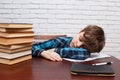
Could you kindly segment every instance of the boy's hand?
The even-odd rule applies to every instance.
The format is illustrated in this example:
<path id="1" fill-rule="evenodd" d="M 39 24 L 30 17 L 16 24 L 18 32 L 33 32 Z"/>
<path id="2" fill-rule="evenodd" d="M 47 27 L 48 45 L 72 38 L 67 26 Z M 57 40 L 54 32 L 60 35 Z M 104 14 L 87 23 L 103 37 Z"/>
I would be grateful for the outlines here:
<path id="1" fill-rule="evenodd" d="M 60 57 L 58 53 L 54 52 L 54 49 L 49 49 L 51 50 L 43 51 L 41 54 L 41 56 L 47 59 L 54 61 L 62 61 L 62 58 Z"/>

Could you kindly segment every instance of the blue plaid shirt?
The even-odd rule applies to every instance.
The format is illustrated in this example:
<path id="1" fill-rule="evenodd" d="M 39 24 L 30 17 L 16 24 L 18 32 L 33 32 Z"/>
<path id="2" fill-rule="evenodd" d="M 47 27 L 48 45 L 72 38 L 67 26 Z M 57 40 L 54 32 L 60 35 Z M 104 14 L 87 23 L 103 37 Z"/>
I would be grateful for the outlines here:
<path id="1" fill-rule="evenodd" d="M 76 48 L 70 47 L 70 43 L 73 38 L 71 37 L 57 37 L 59 38 L 49 40 L 44 42 L 40 43 L 33 44 L 32 49 L 32 56 L 41 56 L 41 53 L 42 51 L 50 49 L 55 48 L 55 52 L 59 54 L 62 58 L 68 58 L 72 59 L 83 60 L 89 57 L 90 57 L 90 52 L 87 50 L 83 48 Z"/>

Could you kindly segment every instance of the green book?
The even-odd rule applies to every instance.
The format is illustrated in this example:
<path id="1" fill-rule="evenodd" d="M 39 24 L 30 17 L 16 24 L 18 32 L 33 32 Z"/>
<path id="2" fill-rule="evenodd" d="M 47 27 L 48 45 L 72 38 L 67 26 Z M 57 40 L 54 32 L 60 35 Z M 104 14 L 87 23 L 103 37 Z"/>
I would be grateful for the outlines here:
<path id="1" fill-rule="evenodd" d="M 71 69 L 71 74 L 76 75 L 86 75 L 99 76 L 115 76 L 114 70 L 113 69 L 111 65 L 97 65 L 85 64 L 73 63 Z"/>

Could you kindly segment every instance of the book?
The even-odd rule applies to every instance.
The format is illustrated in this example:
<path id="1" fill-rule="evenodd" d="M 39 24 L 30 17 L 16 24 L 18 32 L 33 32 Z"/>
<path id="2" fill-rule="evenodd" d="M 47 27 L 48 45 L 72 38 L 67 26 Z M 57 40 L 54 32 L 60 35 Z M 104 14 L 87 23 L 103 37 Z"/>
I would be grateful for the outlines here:
<path id="1" fill-rule="evenodd" d="M 13 53 L 8 53 L 0 52 L 0 58 L 9 59 L 14 59 L 19 57 L 23 57 L 23 56 L 31 54 L 31 50 L 27 50 L 25 51 Z"/>
<path id="2" fill-rule="evenodd" d="M 30 54 L 20 57 L 12 59 L 10 59 L 0 58 L 0 63 L 4 64 L 11 65 L 21 62 L 32 59 L 32 58 L 31 54 Z"/>
<path id="3" fill-rule="evenodd" d="M 10 38 L 6 38 L 0 37 L 0 44 L 3 45 L 9 45 L 16 44 L 25 43 L 29 43 L 34 42 L 34 36 L 29 36 L 31 37 L 22 37 Z"/>
<path id="4" fill-rule="evenodd" d="M 0 27 L 3 28 L 32 28 L 32 24 L 20 23 L 0 23 Z"/>
<path id="5" fill-rule="evenodd" d="M 1 28 L 0 26 L 0 32 L 33 32 L 32 28 Z"/>
<path id="6" fill-rule="evenodd" d="M 86 75 L 99 76 L 115 76 L 114 70 L 113 70 L 111 65 L 95 65 L 87 64 L 83 64 L 75 63 L 77 64 L 73 63 L 71 69 L 71 74 L 76 75 Z"/>
<path id="7" fill-rule="evenodd" d="M 13 33 L 9 33 L 8 31 L 8 33 L 4 32 L 0 32 L 0 37 L 10 38 L 19 37 L 25 37 L 30 36 L 34 36 L 34 32 L 22 33 L 17 32 Z"/>
<path id="8" fill-rule="evenodd" d="M 1 52 L 8 53 L 12 53 L 19 52 L 27 50 L 31 50 L 32 46 L 28 46 L 24 47 L 15 49 L 1 49 L 0 47 L 0 54 Z"/>
<path id="9" fill-rule="evenodd" d="M 10 49 L 8 50 L 15 49 L 24 48 L 25 47 L 32 46 L 32 43 L 20 43 L 22 44 L 18 44 L 6 45 L 1 45 L 0 43 L 0 48 L 3 49 Z"/>

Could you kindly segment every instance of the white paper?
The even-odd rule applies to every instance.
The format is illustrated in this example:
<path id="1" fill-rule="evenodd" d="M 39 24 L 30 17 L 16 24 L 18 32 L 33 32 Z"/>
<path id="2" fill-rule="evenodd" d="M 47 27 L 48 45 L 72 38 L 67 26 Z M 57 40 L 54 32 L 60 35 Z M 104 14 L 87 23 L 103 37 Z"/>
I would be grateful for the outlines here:
<path id="1" fill-rule="evenodd" d="M 102 54 L 98 53 L 93 53 L 90 55 L 92 56 L 84 60 L 77 60 L 73 59 L 63 58 L 65 60 L 73 62 L 84 62 L 93 60 L 102 58 L 111 57 L 111 56 L 106 54 L 100 53 Z"/>

